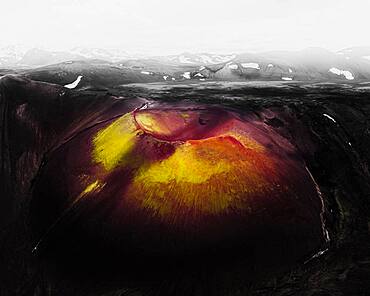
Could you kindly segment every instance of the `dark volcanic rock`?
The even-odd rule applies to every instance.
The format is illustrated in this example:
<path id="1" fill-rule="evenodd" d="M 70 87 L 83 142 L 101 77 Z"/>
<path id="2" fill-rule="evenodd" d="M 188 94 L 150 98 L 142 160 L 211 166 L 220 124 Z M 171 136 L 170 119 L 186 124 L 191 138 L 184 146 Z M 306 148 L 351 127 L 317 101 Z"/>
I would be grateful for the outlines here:
<path id="1" fill-rule="evenodd" d="M 216 83 L 189 85 L 148 84 L 107 87 L 107 94 L 90 90 L 73 91 L 57 85 L 33 81 L 17 76 L 5 76 L 0 79 L 0 115 L 1 119 L 0 156 L 0 206 L 1 243 L 0 248 L 0 295 L 226 295 L 367 295 L 369 286 L 366 276 L 370 273 L 369 199 L 370 185 L 369 165 L 370 159 L 370 94 L 365 85 L 356 84 L 346 85 L 335 84 L 271 83 L 244 84 Z M 68 257 L 69 265 L 53 265 L 41 255 L 31 253 L 37 240 L 30 226 L 30 204 L 35 182 L 55 150 L 80 137 L 88 131 L 145 104 L 192 104 L 196 106 L 212 106 L 254 115 L 260 121 L 294 145 L 316 182 L 323 198 L 325 211 L 323 216 L 330 241 L 317 250 L 317 257 L 312 253 L 291 264 L 277 269 L 272 267 L 264 270 L 263 274 L 246 275 L 246 262 L 236 265 L 225 264 L 225 268 L 212 268 L 206 260 L 200 269 L 189 270 L 180 268 L 170 276 L 160 278 L 161 272 L 150 281 L 138 278 L 140 272 L 129 279 L 122 276 L 121 270 L 112 270 L 97 258 L 93 258 L 88 266 L 73 266 L 73 258 Z M 141 264 L 136 271 L 146 267 Z M 141 82 L 139 78 L 131 82 Z M 149 267 L 155 270 L 156 265 Z"/>

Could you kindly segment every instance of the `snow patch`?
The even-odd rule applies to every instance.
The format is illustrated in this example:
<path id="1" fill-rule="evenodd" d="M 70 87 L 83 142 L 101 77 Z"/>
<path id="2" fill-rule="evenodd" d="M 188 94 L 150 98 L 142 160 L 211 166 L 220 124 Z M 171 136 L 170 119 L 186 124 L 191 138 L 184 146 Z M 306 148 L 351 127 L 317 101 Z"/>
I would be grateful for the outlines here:
<path id="1" fill-rule="evenodd" d="M 186 79 L 190 79 L 191 77 L 190 76 L 191 72 L 183 72 L 185 73 L 181 75 Z"/>
<path id="2" fill-rule="evenodd" d="M 312 260 L 317 258 L 325 254 L 329 249 L 327 248 L 322 250 L 321 250 L 315 254 L 310 258 L 303 263 L 306 264 Z"/>
<path id="3" fill-rule="evenodd" d="M 291 68 L 289 68 L 288 72 L 289 70 L 289 73 L 292 73 L 293 72 Z"/>
<path id="4" fill-rule="evenodd" d="M 270 65 L 269 63 L 267 67 L 269 68 L 274 67 L 274 65 L 270 63 Z"/>
<path id="5" fill-rule="evenodd" d="M 79 75 L 75 81 L 69 84 L 64 85 L 64 87 L 71 89 L 73 89 L 77 87 L 83 77 L 82 75 Z"/>
<path id="6" fill-rule="evenodd" d="M 250 62 L 248 63 L 241 63 L 241 66 L 244 68 L 251 68 L 259 70 L 260 68 L 259 64 L 258 63 Z"/>
<path id="7" fill-rule="evenodd" d="M 234 64 L 230 64 L 228 67 L 233 70 L 234 70 L 238 69 L 238 65 Z"/>
<path id="8" fill-rule="evenodd" d="M 198 73 L 194 76 L 197 77 L 202 77 L 204 76 L 200 73 Z"/>
<path id="9" fill-rule="evenodd" d="M 141 74 L 150 75 L 151 73 L 152 72 L 146 71 L 141 71 Z"/>
<path id="10" fill-rule="evenodd" d="M 344 77 L 348 80 L 353 80 L 354 78 L 353 74 L 349 71 L 345 70 L 341 70 L 337 68 L 333 67 L 334 68 L 329 69 L 329 73 L 330 72 L 332 73 L 340 76 L 341 75 L 346 76 Z"/>
<path id="11" fill-rule="evenodd" d="M 163 76 L 163 79 L 166 80 L 168 80 L 166 79 L 170 76 Z"/>
<path id="12" fill-rule="evenodd" d="M 285 81 L 291 81 L 294 79 L 290 77 L 282 77 L 281 79 Z"/>
<path id="13" fill-rule="evenodd" d="M 332 117 L 329 115 L 325 113 L 322 115 L 326 117 L 329 119 L 335 123 L 336 123 L 336 120 Z"/>
<path id="14" fill-rule="evenodd" d="M 202 65 L 199 69 L 199 71 L 201 71 L 207 68 L 203 66 Z"/>

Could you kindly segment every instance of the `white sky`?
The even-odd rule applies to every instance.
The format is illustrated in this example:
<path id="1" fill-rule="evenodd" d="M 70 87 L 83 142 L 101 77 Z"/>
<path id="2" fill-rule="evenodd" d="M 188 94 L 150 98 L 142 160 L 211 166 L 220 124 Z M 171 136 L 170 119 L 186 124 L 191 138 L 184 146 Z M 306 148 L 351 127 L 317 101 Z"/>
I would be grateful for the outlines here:
<path id="1" fill-rule="evenodd" d="M 351 46 L 370 45 L 370 0 L 223 0 L 146 0 L 27 0 L 0 0 L 0 47 L 12 44 L 22 44 L 28 46 L 35 46 L 57 50 L 68 49 L 77 46 L 87 47 L 120 48 L 132 53 L 163 54 L 204 51 L 225 53 L 232 52 L 275 50 L 276 49 L 294 50 L 312 46 L 319 46 L 332 50 L 336 50 Z"/>

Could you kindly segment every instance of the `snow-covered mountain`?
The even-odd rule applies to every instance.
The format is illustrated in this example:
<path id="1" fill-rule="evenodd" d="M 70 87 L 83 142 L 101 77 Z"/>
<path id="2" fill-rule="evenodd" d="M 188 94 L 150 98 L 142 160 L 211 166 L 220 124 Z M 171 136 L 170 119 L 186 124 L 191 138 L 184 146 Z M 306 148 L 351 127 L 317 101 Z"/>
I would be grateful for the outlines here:
<path id="1" fill-rule="evenodd" d="M 81 60 L 85 58 L 80 55 L 69 52 L 55 51 L 50 51 L 34 48 L 29 50 L 28 50 L 20 60 L 18 64 L 22 66 L 36 67 L 59 63 L 66 61 L 75 60 Z"/>
<path id="2" fill-rule="evenodd" d="M 293 52 L 285 51 L 276 51 L 257 53 L 246 53 L 219 57 L 223 59 L 216 63 L 217 59 L 211 60 L 201 58 L 205 54 L 197 55 L 193 54 L 163 57 L 154 57 L 150 59 L 140 59 L 123 61 L 120 65 L 133 69 L 139 69 L 145 72 L 155 73 L 167 75 L 171 75 L 177 79 L 188 80 L 186 79 L 209 80 L 226 80 L 230 81 L 241 80 L 307 81 L 370 81 L 370 48 L 354 48 L 350 50 L 351 55 L 340 52 L 333 52 L 319 48 L 307 48 L 307 49 Z"/>
<path id="3" fill-rule="evenodd" d="M 235 58 L 237 56 L 233 54 L 224 55 L 226 54 L 215 54 L 203 53 L 197 54 L 187 53 L 183 53 L 178 55 L 173 55 L 161 57 L 155 57 L 155 58 L 163 61 L 169 63 L 186 64 L 190 65 L 209 64 L 217 64 L 226 62 L 231 60 Z"/>
<path id="4" fill-rule="evenodd" d="M 334 53 L 320 48 L 308 48 L 304 50 L 293 52 L 288 52 L 280 51 L 248 54 L 248 53 L 238 55 L 232 60 L 221 65 L 212 66 L 208 65 L 200 72 L 206 76 L 214 78 L 226 79 L 271 80 L 283 80 L 287 81 L 302 80 L 333 80 L 356 81 L 370 80 L 370 59 L 363 58 L 367 56 L 367 52 L 370 57 L 370 51 L 361 50 L 361 54 L 356 55 L 352 54 L 349 59 L 347 54 Z M 357 52 L 354 48 L 352 53 Z"/>
<path id="5" fill-rule="evenodd" d="M 105 60 L 111 62 L 116 62 L 122 60 L 130 59 L 136 57 L 131 55 L 125 51 L 120 49 L 112 49 L 92 48 L 80 47 L 76 47 L 69 51 L 70 52 L 77 55 L 81 56 L 87 59 L 96 59 Z"/>
<path id="6" fill-rule="evenodd" d="M 78 47 L 65 51 L 53 51 L 37 48 L 29 48 L 13 46 L 0 48 L 0 67 L 4 68 L 9 67 L 37 67 L 55 64 L 68 61 L 89 60 L 102 60 L 113 63 L 122 60 L 133 58 L 137 58 L 140 56 L 133 56 L 122 50 L 118 49 L 111 49 L 89 48 Z"/>
<path id="7" fill-rule="evenodd" d="M 252 80 L 273 81 L 335 81 L 358 82 L 370 81 L 370 48 L 362 47 L 356 47 L 334 52 L 319 48 L 309 48 L 299 51 L 273 51 L 269 52 L 222 55 L 204 53 L 196 54 L 184 53 L 177 55 L 145 57 L 133 56 L 122 50 L 118 50 L 75 48 L 70 51 L 50 51 L 38 49 L 31 49 L 23 53 L 11 48 L 0 50 L 1 69 L 8 69 L 20 67 L 33 69 L 38 68 L 42 69 L 47 65 L 46 72 L 65 71 L 71 79 L 80 75 L 84 75 L 84 81 L 89 81 L 89 76 L 93 75 L 92 80 L 96 80 L 100 73 L 111 73 L 103 80 L 121 81 L 121 77 L 125 77 L 124 82 L 136 81 L 136 77 L 140 77 L 140 81 L 151 82 L 162 81 L 215 80 L 238 81 Z"/>
<path id="8" fill-rule="evenodd" d="M 43 66 L 62 62 L 70 60 L 75 60 L 96 59 L 114 63 L 116 62 L 134 59 L 140 59 L 149 58 L 154 59 L 163 63 L 172 64 L 197 65 L 202 64 L 217 64 L 229 61 L 235 58 L 235 55 L 231 54 L 219 54 L 199 53 L 201 54 L 184 53 L 177 55 L 146 57 L 142 55 L 133 55 L 121 49 L 108 49 L 98 48 L 76 47 L 66 51 L 52 51 L 36 48 L 25 49 L 21 50 L 14 46 L 7 46 L 9 47 L 0 48 L 0 66 L 4 67 L 11 66 Z"/>

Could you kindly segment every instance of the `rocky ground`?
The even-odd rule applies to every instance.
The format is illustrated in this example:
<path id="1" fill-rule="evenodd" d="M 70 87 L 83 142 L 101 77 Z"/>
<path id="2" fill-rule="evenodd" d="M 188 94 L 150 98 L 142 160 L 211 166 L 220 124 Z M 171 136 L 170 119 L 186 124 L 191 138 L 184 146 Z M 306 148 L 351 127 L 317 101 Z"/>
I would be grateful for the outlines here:
<path id="1" fill-rule="evenodd" d="M 266 82 L 219 82 L 143 83 L 106 85 L 98 90 L 93 85 L 77 90 L 70 90 L 60 85 L 38 82 L 19 76 L 6 76 L 0 79 L 0 161 L 1 165 L 0 172 L 0 295 L 266 295 L 370 295 L 370 175 L 369 171 L 370 153 L 370 92 L 369 84 L 359 83 L 346 84 L 336 83 Z M 84 270 L 85 274 L 67 271 L 74 276 L 66 276 L 48 268 L 40 258 L 32 254 L 34 242 L 29 223 L 29 206 L 32 196 L 32 185 L 49 151 L 90 127 L 119 115 L 136 100 L 148 102 L 189 102 L 193 104 L 216 105 L 223 108 L 253 113 L 292 143 L 300 152 L 319 187 L 324 201 L 325 209 L 324 217 L 330 240 L 319 249 L 318 254 L 303 258 L 292 266 L 269 269 L 250 280 L 242 268 L 237 270 L 230 269 L 223 274 L 214 274 L 206 268 L 202 271 L 169 279 L 164 278 L 154 283 L 148 281 L 133 285 L 116 275 L 108 279 L 101 276 L 102 270 Z"/>

